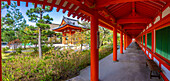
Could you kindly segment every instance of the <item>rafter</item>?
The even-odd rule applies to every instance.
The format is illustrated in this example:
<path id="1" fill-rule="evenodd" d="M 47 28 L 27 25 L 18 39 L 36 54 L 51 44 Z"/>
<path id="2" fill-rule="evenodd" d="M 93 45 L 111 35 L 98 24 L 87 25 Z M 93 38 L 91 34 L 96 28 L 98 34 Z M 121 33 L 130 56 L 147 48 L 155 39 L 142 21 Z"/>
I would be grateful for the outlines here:
<path id="1" fill-rule="evenodd" d="M 143 1 L 152 1 L 150 0 L 97 0 L 96 4 L 96 8 L 99 8 L 103 7 L 113 4 L 123 3 L 130 2 Z M 154 1 L 161 1 L 170 2 L 169 0 L 151 0 Z"/>
<path id="2" fill-rule="evenodd" d="M 109 16 L 110 17 L 114 20 L 115 23 L 115 17 L 105 8 L 103 8 L 103 11 L 107 13 Z"/>

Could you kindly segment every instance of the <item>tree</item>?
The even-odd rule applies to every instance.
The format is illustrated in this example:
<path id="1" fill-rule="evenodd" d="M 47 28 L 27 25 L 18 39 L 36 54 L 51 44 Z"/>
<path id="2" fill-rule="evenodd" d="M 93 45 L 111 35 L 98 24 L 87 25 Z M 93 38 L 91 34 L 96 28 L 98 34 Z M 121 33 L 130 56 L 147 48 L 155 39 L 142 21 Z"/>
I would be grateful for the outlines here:
<path id="1" fill-rule="evenodd" d="M 81 32 L 77 32 L 77 31 L 71 36 L 67 35 L 67 38 L 68 36 L 70 40 L 70 38 L 72 39 L 67 42 L 71 42 L 71 40 L 74 40 L 75 44 L 79 46 L 80 46 L 80 51 L 82 51 L 83 44 L 91 45 L 90 44 L 90 31 L 87 30 L 90 29 L 90 23 L 86 22 L 81 22 L 83 23 L 77 22 L 80 24 L 86 27 L 87 29 L 82 28 L 82 31 Z"/>
<path id="2" fill-rule="evenodd" d="M 54 20 L 52 19 L 54 18 L 51 18 L 48 14 L 44 16 L 44 13 L 48 12 L 52 12 L 50 11 L 50 7 L 49 6 L 45 7 L 45 9 L 42 8 L 42 5 L 40 5 L 36 8 L 32 8 L 28 10 L 27 11 L 26 13 L 29 18 L 30 18 L 29 21 L 36 22 L 37 23 L 36 26 L 40 27 L 38 28 L 39 32 L 38 47 L 39 45 L 39 57 L 42 58 L 42 52 L 41 48 L 42 50 L 41 43 L 41 34 L 42 30 L 49 28 L 49 25 L 45 25 L 48 23 L 52 23 L 50 21 Z"/>
<path id="3" fill-rule="evenodd" d="M 112 34 L 111 31 L 105 28 L 99 26 L 100 38 L 100 42 L 99 47 L 103 46 L 103 45 L 108 43 L 108 42 L 112 40 L 109 38 L 112 38 Z"/>
<path id="4" fill-rule="evenodd" d="M 15 2 L 11 3 L 11 4 L 7 10 L 7 12 L 5 16 L 6 17 L 2 17 L 3 24 L 5 28 L 9 28 L 15 31 L 21 29 L 21 28 L 26 26 L 22 25 L 26 23 L 26 21 L 23 16 L 19 9 L 18 10 L 16 2 Z"/>
<path id="5" fill-rule="evenodd" d="M 7 8 L 8 9 L 9 8 L 8 4 L 6 4 L 3 0 L 1 3 L 1 9 L 3 9 Z"/>
<path id="6" fill-rule="evenodd" d="M 2 3 L 2 9 L 7 8 L 7 12 L 5 16 L 6 17 L 2 17 L 1 25 L 2 29 L 1 28 L 2 34 L 2 40 L 6 42 L 9 42 L 14 40 L 20 37 L 17 36 L 17 34 L 21 33 L 18 31 L 24 29 L 27 25 L 26 26 L 26 21 L 23 16 L 19 9 L 18 10 L 16 2 L 11 3 L 11 5 L 9 6 L 3 2 Z"/>

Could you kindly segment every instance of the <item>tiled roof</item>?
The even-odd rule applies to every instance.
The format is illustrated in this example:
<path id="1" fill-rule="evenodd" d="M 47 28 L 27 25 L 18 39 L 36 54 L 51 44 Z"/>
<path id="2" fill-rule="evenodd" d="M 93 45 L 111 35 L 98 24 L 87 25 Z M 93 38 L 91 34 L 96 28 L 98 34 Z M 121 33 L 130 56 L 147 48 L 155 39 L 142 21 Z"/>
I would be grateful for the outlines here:
<path id="1" fill-rule="evenodd" d="M 69 18 L 63 16 L 63 18 L 62 22 L 63 20 L 67 23 L 63 25 L 58 27 L 53 28 L 52 30 L 55 30 L 63 27 L 67 25 L 71 25 L 72 26 L 84 28 L 88 29 L 88 28 L 78 23 L 78 20 L 73 19 Z"/>

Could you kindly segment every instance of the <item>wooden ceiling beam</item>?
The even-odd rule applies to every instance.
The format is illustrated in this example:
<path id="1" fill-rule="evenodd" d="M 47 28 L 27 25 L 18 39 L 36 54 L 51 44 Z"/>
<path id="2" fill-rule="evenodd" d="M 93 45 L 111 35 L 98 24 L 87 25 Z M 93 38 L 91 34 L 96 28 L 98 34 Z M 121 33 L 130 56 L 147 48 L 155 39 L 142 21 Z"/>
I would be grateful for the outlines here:
<path id="1" fill-rule="evenodd" d="M 169 0 L 97 0 L 96 4 L 96 8 L 99 8 L 107 6 L 113 4 L 123 3 L 130 2 L 143 1 L 160 1 L 169 2 Z"/>
<path id="2" fill-rule="evenodd" d="M 126 30 L 127 29 L 143 29 L 147 27 L 143 26 L 125 26 L 122 28 Z"/>
<path id="3" fill-rule="evenodd" d="M 151 22 L 152 19 L 146 18 L 136 18 L 134 19 L 121 19 L 117 20 L 118 25 L 119 24 L 123 24 L 134 23 L 147 23 Z"/>

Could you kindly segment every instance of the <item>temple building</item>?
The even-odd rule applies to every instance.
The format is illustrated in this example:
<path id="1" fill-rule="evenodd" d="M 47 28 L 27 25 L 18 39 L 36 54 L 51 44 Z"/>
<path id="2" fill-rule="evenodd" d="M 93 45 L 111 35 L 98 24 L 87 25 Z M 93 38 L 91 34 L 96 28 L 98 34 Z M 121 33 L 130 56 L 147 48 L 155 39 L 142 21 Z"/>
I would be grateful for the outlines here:
<path id="1" fill-rule="evenodd" d="M 73 44 L 74 40 L 72 39 L 71 38 L 72 35 L 77 31 L 78 32 L 82 32 L 84 30 L 89 30 L 89 28 L 87 28 L 87 27 L 80 24 L 79 25 L 79 21 L 74 19 L 68 18 L 63 16 L 63 18 L 61 24 L 60 23 L 59 27 L 54 28 L 51 30 L 58 32 L 62 32 L 62 44 Z M 68 37 L 65 35 L 68 34 Z"/>

